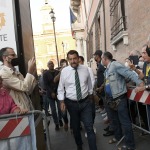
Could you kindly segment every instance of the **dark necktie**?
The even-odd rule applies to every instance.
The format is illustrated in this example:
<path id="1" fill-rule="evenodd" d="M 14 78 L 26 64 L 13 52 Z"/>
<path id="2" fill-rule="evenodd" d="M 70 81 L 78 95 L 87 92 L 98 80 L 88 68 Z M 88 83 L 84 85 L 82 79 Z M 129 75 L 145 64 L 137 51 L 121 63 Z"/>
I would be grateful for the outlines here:
<path id="1" fill-rule="evenodd" d="M 75 71 L 75 82 L 76 88 L 77 100 L 81 100 L 82 98 L 81 88 L 80 83 L 79 76 L 76 68 Z"/>

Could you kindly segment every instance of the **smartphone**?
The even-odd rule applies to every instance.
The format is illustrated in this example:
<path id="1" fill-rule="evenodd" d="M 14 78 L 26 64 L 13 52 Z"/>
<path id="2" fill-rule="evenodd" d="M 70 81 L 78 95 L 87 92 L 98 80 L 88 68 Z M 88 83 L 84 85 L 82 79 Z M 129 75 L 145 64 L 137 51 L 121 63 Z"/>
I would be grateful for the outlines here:
<path id="1" fill-rule="evenodd" d="M 139 59 L 138 55 L 134 55 L 136 56 L 129 56 L 129 57 L 133 62 L 134 65 L 138 65 Z"/>

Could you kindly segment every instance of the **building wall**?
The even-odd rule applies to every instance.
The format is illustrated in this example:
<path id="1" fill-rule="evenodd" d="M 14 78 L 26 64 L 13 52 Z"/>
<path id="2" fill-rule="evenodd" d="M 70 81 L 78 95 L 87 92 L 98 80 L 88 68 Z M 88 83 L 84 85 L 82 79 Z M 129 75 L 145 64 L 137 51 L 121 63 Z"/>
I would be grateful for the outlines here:
<path id="1" fill-rule="evenodd" d="M 106 29 L 106 50 L 112 52 L 114 56 L 114 58 L 122 62 L 124 62 L 124 59 L 129 56 L 129 52 L 132 50 L 138 50 L 140 51 L 143 44 L 145 44 L 150 33 L 149 31 L 150 27 L 149 21 L 150 19 L 150 12 L 149 7 L 150 9 L 150 4 L 147 0 L 139 1 L 138 2 L 135 0 L 125 1 L 125 10 L 127 18 L 127 30 L 129 42 L 129 44 L 124 46 L 123 41 L 118 42 L 115 46 L 116 46 L 116 50 L 115 52 L 112 48 L 111 41 L 111 34 L 110 15 L 110 2 L 109 0 L 105 0 L 105 13 L 106 21 L 105 19 Z M 98 10 L 100 14 L 101 33 L 100 34 L 100 48 L 104 51 L 105 51 L 105 47 L 104 22 L 104 14 L 103 7 L 102 3 L 98 9 Z M 93 17 L 96 15 L 92 13 L 96 11 L 90 10 L 92 11 L 94 11 L 90 13 L 94 15 L 91 16 Z M 90 19 L 89 22 L 89 27 L 90 29 L 90 24 L 92 19 Z M 95 23 L 96 21 L 96 17 L 94 21 Z"/>
<path id="2" fill-rule="evenodd" d="M 35 52 L 37 64 L 37 68 L 38 74 L 40 74 L 40 70 L 43 69 L 47 69 L 47 63 L 50 59 L 51 60 L 54 62 L 55 67 L 57 67 L 57 63 L 56 50 L 54 38 L 53 31 L 50 32 L 50 33 L 34 35 L 34 40 Z M 66 58 L 67 54 L 68 51 L 72 49 L 76 49 L 75 46 L 75 40 L 73 39 L 72 38 L 71 34 L 69 30 L 65 30 L 67 31 L 61 31 L 56 33 L 57 47 L 58 50 L 59 62 L 61 58 L 62 59 Z M 64 48 L 63 50 L 62 41 L 64 44 Z"/>

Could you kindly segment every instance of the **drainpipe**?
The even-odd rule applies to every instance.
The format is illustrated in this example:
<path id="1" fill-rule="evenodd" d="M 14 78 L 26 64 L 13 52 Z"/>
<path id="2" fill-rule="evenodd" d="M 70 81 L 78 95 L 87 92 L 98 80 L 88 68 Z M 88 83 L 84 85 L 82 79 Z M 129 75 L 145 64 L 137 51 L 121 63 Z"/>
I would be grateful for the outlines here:
<path id="1" fill-rule="evenodd" d="M 84 6 L 85 10 L 84 8 L 86 18 L 86 22 L 87 32 L 88 35 L 88 24 L 87 15 L 87 11 L 86 7 L 85 0 L 84 1 Z"/>
<path id="2" fill-rule="evenodd" d="M 87 49 L 89 49 L 88 40 L 89 42 L 89 35 L 88 28 L 89 30 L 88 26 L 88 22 L 87 11 L 85 0 L 84 1 L 84 8 L 86 19 L 86 26 L 87 30 L 86 28 L 87 32 L 86 45 L 86 55 L 89 55 L 87 53 Z M 86 56 L 86 61 L 88 58 L 88 56 Z"/>
<path id="3" fill-rule="evenodd" d="M 108 50 L 107 49 L 106 40 L 106 24 L 105 11 L 105 0 L 103 0 L 103 14 L 105 15 L 103 15 L 104 29 L 104 51 Z"/>

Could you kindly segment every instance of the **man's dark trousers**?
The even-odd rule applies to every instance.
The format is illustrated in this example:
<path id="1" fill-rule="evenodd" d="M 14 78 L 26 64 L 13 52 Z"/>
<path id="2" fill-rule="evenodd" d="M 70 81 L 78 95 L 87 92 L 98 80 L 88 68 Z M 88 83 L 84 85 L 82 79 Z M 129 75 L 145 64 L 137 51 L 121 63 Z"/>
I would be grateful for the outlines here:
<path id="1" fill-rule="evenodd" d="M 75 141 L 77 145 L 77 146 L 81 146 L 83 144 L 82 141 L 80 130 L 80 121 L 82 121 L 84 125 L 85 129 L 87 132 L 87 136 L 90 150 L 97 150 L 96 141 L 96 137 L 93 129 L 93 125 L 92 108 L 92 103 L 88 98 L 84 98 L 86 99 L 76 102 L 78 101 L 74 101 L 67 99 L 66 98 L 65 103 L 69 112 L 72 122 L 73 133 L 74 135 Z"/>

